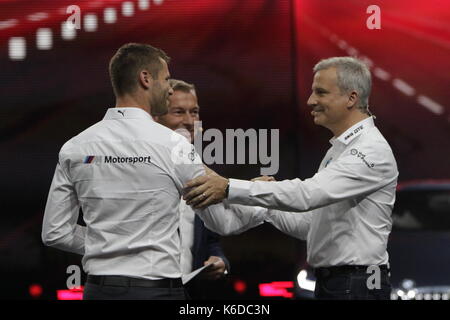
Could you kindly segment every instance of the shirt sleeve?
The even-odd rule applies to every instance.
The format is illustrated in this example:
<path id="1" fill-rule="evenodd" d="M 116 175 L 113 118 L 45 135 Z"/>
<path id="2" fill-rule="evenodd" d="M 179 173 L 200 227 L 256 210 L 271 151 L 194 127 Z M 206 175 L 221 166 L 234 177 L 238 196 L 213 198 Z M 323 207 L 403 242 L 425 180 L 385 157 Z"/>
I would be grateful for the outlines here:
<path id="1" fill-rule="evenodd" d="M 266 217 L 267 209 L 260 207 L 253 207 L 242 205 L 230 205 L 226 200 L 222 203 L 213 205 L 201 210 L 195 210 L 196 214 L 202 219 L 207 228 L 223 236 L 226 235 L 230 235 L 239 234 L 259 225 L 263 223 Z"/>
<path id="2" fill-rule="evenodd" d="M 294 214 L 291 212 L 282 211 L 270 209 L 268 211 L 266 221 L 276 227 L 277 229 L 286 234 L 301 240 L 307 240 L 308 233 L 310 228 L 313 211 L 306 212 L 299 214 Z"/>
<path id="3" fill-rule="evenodd" d="M 51 185 L 47 201 L 43 220 L 42 235 L 42 240 L 45 245 L 54 247 L 58 249 L 84 255 L 84 248 L 86 228 L 77 224 L 79 209 L 78 199 L 72 184 L 61 164 L 61 159 L 57 164 Z"/>
<path id="4" fill-rule="evenodd" d="M 186 141 L 181 135 L 176 145 L 171 149 L 170 154 L 171 161 L 174 168 L 174 172 L 176 179 L 179 183 L 180 191 L 187 183 L 187 182 L 197 177 L 206 174 L 200 157 L 195 150 L 194 146 Z"/>
<path id="5" fill-rule="evenodd" d="M 299 179 L 287 180 L 276 182 L 255 181 L 255 182 L 231 179 L 228 199 L 230 203 L 251 205 L 286 211 L 304 212 L 332 204 L 339 201 L 369 194 L 383 187 L 397 179 L 398 173 L 392 153 L 387 150 L 377 150 L 373 148 L 359 150 L 355 149 L 346 150 L 337 161 L 331 163 L 324 169 L 320 171 L 311 178 L 303 181 Z"/>
<path id="6" fill-rule="evenodd" d="M 202 219 L 207 228 L 221 235 L 239 234 L 247 230 L 264 222 L 264 215 L 260 214 L 261 210 L 266 211 L 264 208 L 257 209 L 243 206 L 231 206 L 227 204 L 220 203 L 201 210 L 194 210 L 197 215 Z M 184 186 L 189 181 L 199 176 L 206 174 L 203 164 L 200 157 L 195 151 L 194 146 L 186 141 L 184 137 L 175 135 L 173 136 L 177 139 L 176 144 L 171 151 L 171 160 L 174 165 L 175 175 L 178 181 Z"/>
<path id="7" fill-rule="evenodd" d="M 216 256 L 221 258 L 225 264 L 226 272 L 230 272 L 231 270 L 230 262 L 229 261 L 226 257 L 220 242 L 220 236 L 216 233 L 212 231 L 205 227 L 204 226 L 206 235 L 207 253 L 208 258 L 212 256 Z"/>

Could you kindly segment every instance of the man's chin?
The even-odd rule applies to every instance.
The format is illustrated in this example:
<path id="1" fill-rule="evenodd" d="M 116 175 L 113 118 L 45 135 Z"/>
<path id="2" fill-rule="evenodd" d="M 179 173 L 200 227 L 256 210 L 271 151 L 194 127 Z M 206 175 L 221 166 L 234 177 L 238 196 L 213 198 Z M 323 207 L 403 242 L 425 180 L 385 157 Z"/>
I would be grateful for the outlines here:
<path id="1" fill-rule="evenodd" d="M 181 135 L 185 138 L 186 138 L 189 143 L 192 143 L 192 140 L 190 132 L 187 129 L 183 128 L 177 128 L 179 129 L 175 129 L 174 131 Z"/>
<path id="2" fill-rule="evenodd" d="M 190 134 L 187 134 L 183 133 L 182 135 L 186 138 L 189 143 L 192 143 L 192 139 Z"/>
<path id="3" fill-rule="evenodd" d="M 323 120 L 321 115 L 317 115 L 313 117 L 313 120 L 316 125 L 323 125 Z"/>

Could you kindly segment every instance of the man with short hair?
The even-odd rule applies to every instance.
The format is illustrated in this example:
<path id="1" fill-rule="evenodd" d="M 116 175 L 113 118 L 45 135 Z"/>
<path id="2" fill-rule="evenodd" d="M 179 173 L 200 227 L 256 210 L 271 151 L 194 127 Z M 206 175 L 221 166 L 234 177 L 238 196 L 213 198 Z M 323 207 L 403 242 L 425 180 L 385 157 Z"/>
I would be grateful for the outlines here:
<path id="1" fill-rule="evenodd" d="M 130 43 L 121 47 L 111 59 L 109 70 L 112 84 L 116 98 L 116 107 L 108 109 L 104 118 L 65 143 L 59 153 L 59 157 L 48 197 L 43 221 L 42 238 L 44 244 L 63 250 L 83 255 L 82 264 L 88 276 L 84 292 L 84 299 L 186 299 L 181 279 L 180 257 L 179 220 L 178 210 L 184 185 L 190 180 L 205 173 L 203 166 L 198 155 L 192 151 L 191 145 L 180 135 L 154 121 L 151 115 L 161 115 L 167 113 L 169 98 L 173 91 L 169 83 L 170 74 L 168 69 L 169 57 L 160 49 L 144 44 Z M 76 225 L 80 206 L 86 224 L 86 228 Z"/>
<path id="2" fill-rule="evenodd" d="M 267 220 L 286 233 L 307 241 L 308 262 L 314 269 L 317 278 L 315 296 L 321 299 L 389 299 L 391 289 L 389 280 L 387 243 L 392 224 L 391 214 L 394 203 L 398 172 L 396 162 L 390 146 L 375 125 L 368 109 L 368 100 L 371 88 L 371 75 L 364 63 L 352 57 L 336 57 L 320 61 L 314 68 L 314 77 L 311 95 L 308 100 L 314 123 L 325 127 L 332 132 L 331 146 L 320 164 L 319 170 L 313 177 L 303 181 L 299 179 L 276 182 L 227 179 L 218 175 L 199 176 L 185 186 L 192 189 L 183 197 L 195 208 L 202 208 L 225 199 L 230 203 L 267 207 Z M 225 218 L 213 215 L 204 219 L 206 226 L 218 232 L 220 228 L 214 229 L 218 224 L 233 225 L 233 215 Z"/>
<path id="3" fill-rule="evenodd" d="M 181 266 L 183 274 L 187 274 L 207 264 L 214 264 L 207 269 L 202 277 L 191 280 L 186 287 L 192 299 L 211 298 L 211 294 L 217 291 L 217 284 L 214 284 L 214 290 L 206 290 L 211 286 L 212 282 L 203 280 L 218 280 L 223 278 L 226 273 L 230 270 L 230 266 L 221 247 L 219 235 L 205 228 L 203 221 L 197 216 L 190 206 L 186 205 L 184 200 L 181 200 L 180 207 L 181 256 Z M 170 103 L 167 114 L 160 116 L 155 116 L 155 121 L 173 130 L 186 137 L 193 144 L 195 133 L 195 125 L 200 119 L 199 115 L 200 109 L 196 92 L 194 85 L 180 80 L 170 79 L 169 82 L 173 90 L 173 94 L 169 98 Z"/>

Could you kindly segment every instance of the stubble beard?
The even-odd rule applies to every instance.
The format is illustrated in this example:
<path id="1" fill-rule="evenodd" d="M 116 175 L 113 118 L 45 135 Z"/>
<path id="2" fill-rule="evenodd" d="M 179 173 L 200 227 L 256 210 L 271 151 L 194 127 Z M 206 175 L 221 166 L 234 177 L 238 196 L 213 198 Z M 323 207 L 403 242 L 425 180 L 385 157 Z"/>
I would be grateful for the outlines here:
<path id="1" fill-rule="evenodd" d="M 161 116 L 167 114 L 168 110 L 169 103 L 167 98 L 165 94 L 161 93 L 160 95 L 156 96 L 152 96 L 152 100 L 151 103 L 153 110 L 152 114 L 159 116 Z"/>

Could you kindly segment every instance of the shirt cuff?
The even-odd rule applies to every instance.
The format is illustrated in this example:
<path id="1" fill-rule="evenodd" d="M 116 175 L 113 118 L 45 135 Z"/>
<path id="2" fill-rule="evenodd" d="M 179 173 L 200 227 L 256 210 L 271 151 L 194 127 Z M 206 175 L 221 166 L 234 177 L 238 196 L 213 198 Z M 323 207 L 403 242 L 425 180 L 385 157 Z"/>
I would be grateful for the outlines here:
<path id="1" fill-rule="evenodd" d="M 253 182 L 245 180 L 233 179 L 229 179 L 229 192 L 227 200 L 231 203 L 245 204 L 249 200 L 250 196 L 250 189 Z"/>

